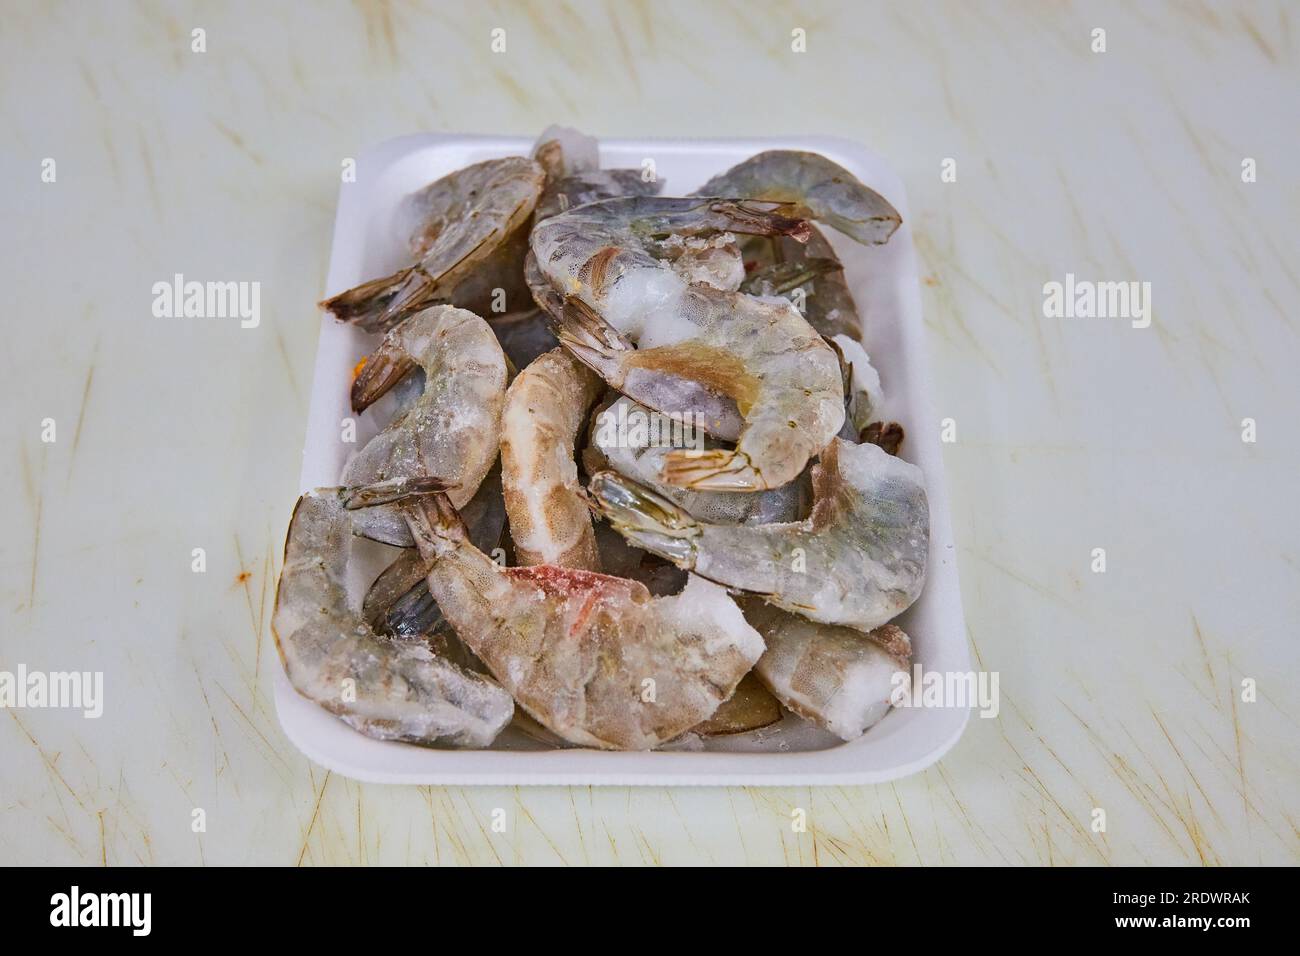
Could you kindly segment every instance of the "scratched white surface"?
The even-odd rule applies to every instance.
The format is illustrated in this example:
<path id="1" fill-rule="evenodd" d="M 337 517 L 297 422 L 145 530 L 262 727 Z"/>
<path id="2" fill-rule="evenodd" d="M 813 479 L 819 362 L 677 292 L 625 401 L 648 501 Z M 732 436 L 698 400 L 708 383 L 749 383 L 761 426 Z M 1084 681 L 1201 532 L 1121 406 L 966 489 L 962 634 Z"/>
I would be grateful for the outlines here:
<path id="1" fill-rule="evenodd" d="M 6 3 L 0 28 L 0 249 L 5 337 L 0 669 L 103 670 L 107 697 L 102 719 L 33 708 L 0 713 L 0 862 L 169 863 L 1295 863 L 1300 854 L 1296 676 L 1300 649 L 1298 213 L 1297 8 L 1283 4 L 898 4 L 623 4 L 330 5 L 326 7 Z M 531 134 L 553 120 L 609 136 L 827 133 L 858 140 L 889 157 L 910 191 L 939 414 L 957 421 L 957 441 L 945 447 L 970 639 L 979 662 L 1002 675 L 1000 717 L 973 721 L 962 742 L 932 770 L 876 788 L 650 790 L 393 788 L 358 784 L 312 767 L 280 734 L 271 700 L 270 603 L 295 486 L 340 162 L 370 144 L 412 130 Z M 150 286 L 174 275 L 262 282 L 262 325 L 152 317 Z M 1069 272 L 1086 279 L 1151 281 L 1155 321 L 1145 330 L 1121 320 L 1043 318 L 1042 285 Z M 207 548 L 208 573 L 191 573 L 190 550 Z M 207 30 L 207 53 L 190 52 L 192 28 Z M 1092 28 L 1107 29 L 1107 53 L 1090 51 Z M 1094 547 L 1107 549 L 1107 573 L 1089 570 Z M 790 51 L 793 28 L 807 30 L 807 54 Z M 1258 182 L 1241 182 L 1242 158 L 1257 160 Z M 489 51 L 492 28 L 506 29 L 506 53 Z M 943 158 L 957 159 L 957 182 L 940 182 Z M 791 832 L 794 807 L 808 811 L 807 833 Z M 41 183 L 43 158 L 57 160 L 57 182 Z M 57 441 L 41 442 L 41 419 L 56 419 Z M 191 832 L 193 808 L 206 810 L 207 832 Z M 1245 417 L 1257 420 L 1258 442 L 1241 440 Z M 506 833 L 491 831 L 492 809 L 505 809 Z M 1106 832 L 1092 832 L 1092 808 L 1106 810 Z M 1241 700 L 1242 679 L 1257 681 L 1258 700 Z"/>

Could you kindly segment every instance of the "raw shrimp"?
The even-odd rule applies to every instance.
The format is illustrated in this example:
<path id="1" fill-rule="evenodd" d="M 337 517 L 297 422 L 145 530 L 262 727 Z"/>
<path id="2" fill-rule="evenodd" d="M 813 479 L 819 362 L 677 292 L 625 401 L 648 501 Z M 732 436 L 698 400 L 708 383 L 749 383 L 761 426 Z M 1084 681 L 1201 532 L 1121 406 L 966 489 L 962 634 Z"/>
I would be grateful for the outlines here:
<path id="1" fill-rule="evenodd" d="M 765 638 L 768 648 L 754 670 L 757 677 L 788 709 L 847 740 L 855 739 L 887 714 L 896 687 L 895 674 L 908 672 L 911 660 L 911 641 L 899 627 L 888 623 L 865 634 L 851 628 L 815 623 L 780 610 L 752 597 L 741 602 L 747 619 Z"/>
<path id="2" fill-rule="evenodd" d="M 375 495 L 387 487 L 395 498 L 407 490 L 444 486 L 457 507 L 464 505 L 474 494 L 496 458 L 507 374 L 505 357 L 495 336 L 485 320 L 465 310 L 443 305 L 424 310 L 391 330 L 365 363 L 352 386 L 352 405 L 360 413 L 402 378 L 418 368 L 424 375 L 424 392 L 377 435 L 345 467 L 341 483 L 351 486 L 372 486 L 365 497 L 349 502 L 349 507 L 366 507 L 355 518 L 361 534 L 398 547 L 412 544 L 399 510 L 376 502 Z"/>
<path id="3" fill-rule="evenodd" d="M 423 643 L 394 641 L 377 636 L 348 598 L 346 583 L 353 536 L 351 515 L 344 507 L 340 489 L 322 489 L 300 497 L 290 523 L 271 627 L 287 676 L 295 689 L 367 736 L 429 745 L 441 743 L 464 747 L 487 747 L 510 720 L 514 709 L 510 695 L 488 678 L 464 670 L 434 655 Z"/>
<path id="4" fill-rule="evenodd" d="M 562 343 L 621 392 L 660 412 L 703 411 L 705 429 L 719 438 L 736 437 L 736 449 L 676 450 L 666 459 L 664 480 L 679 486 L 707 490 L 755 491 L 779 486 L 793 479 L 839 430 L 844 420 L 841 371 L 834 352 L 787 300 L 767 299 L 691 284 L 646 250 L 645 244 L 665 235 L 691 236 L 723 231 L 800 234 L 807 224 L 776 215 L 771 204 L 749 204 L 707 199 L 670 199 L 654 197 L 610 200 L 579 207 L 537 224 L 531 237 L 538 267 L 555 290 L 567 296 L 557 332 Z M 682 404 L 684 380 L 715 396 L 713 405 Z M 741 422 L 734 436 L 727 433 L 726 404 L 733 401 Z"/>
<path id="5" fill-rule="evenodd" d="M 665 460 L 676 447 L 659 437 L 658 442 L 650 440 L 647 428 L 646 443 L 633 440 L 641 438 L 635 431 L 637 422 L 652 421 L 649 410 L 622 396 L 606 409 L 596 415 L 592 435 L 592 445 L 608 467 L 664 496 L 698 519 L 717 524 L 766 524 L 795 521 L 806 515 L 811 503 L 811 478 L 807 469 L 792 481 L 777 488 L 757 492 L 695 491 L 670 485 L 661 480 Z M 705 440 L 706 447 L 717 447 L 716 443 Z"/>
<path id="6" fill-rule="evenodd" d="M 457 632 L 529 714 L 553 732 L 574 743 L 600 748 L 643 750 L 662 744 L 711 716 L 761 655 L 765 645 L 722 588 L 693 575 L 681 595 L 653 598 L 642 584 L 593 572 L 547 566 L 502 568 L 468 542 L 464 529 L 444 495 L 411 499 L 405 505 L 412 534 L 422 555 L 432 562 L 428 580 L 430 591 Z"/>
<path id="7" fill-rule="evenodd" d="M 523 296 L 527 293 L 519 284 L 521 261 L 526 252 L 529 222 L 543 185 L 544 171 L 536 162 L 517 156 L 477 163 L 449 175 L 407 198 L 398 217 L 414 223 L 409 242 L 414 264 L 386 277 L 374 279 L 320 303 L 339 320 L 349 321 L 369 331 L 383 331 L 430 304 L 449 301 L 485 310 L 484 295 L 508 282 Z"/>
<path id="8" fill-rule="evenodd" d="M 537 359 L 520 373 L 508 389 L 501 427 L 501 450 L 503 491 L 517 558 L 521 565 L 557 564 L 563 567 L 599 570 L 599 560 L 591 517 L 577 473 L 574 448 L 577 435 L 586 424 L 588 412 L 605 389 L 599 377 L 559 347 Z"/>
<path id="9" fill-rule="evenodd" d="M 905 610 L 919 595 L 925 578 L 930 522 L 921 470 L 873 445 L 853 445 L 836 439 L 827 446 L 812 473 L 814 502 L 808 519 L 783 524 L 726 526 L 700 522 L 669 501 L 609 470 L 593 476 L 589 489 L 598 507 L 631 543 L 663 556 L 686 569 L 731 588 L 756 593 L 778 606 L 816 621 L 871 631 Z"/>
<path id="10" fill-rule="evenodd" d="M 620 364 L 620 360 L 605 360 L 592 354 L 576 353 L 578 357 L 604 377 L 609 384 L 645 404 L 666 412 L 690 410 L 710 433 L 737 436 L 744 422 L 733 399 L 694 379 L 660 369 L 641 369 Z M 537 266 L 536 257 L 530 252 L 525 262 L 525 276 L 535 301 L 550 318 L 552 330 L 564 326 L 565 299 L 550 285 Z M 602 335 L 610 349 L 631 352 L 634 346 L 611 329 L 602 329 Z M 585 311 L 579 303 L 570 308 Z"/>
<path id="11" fill-rule="evenodd" d="M 858 180 L 851 172 L 818 153 L 788 150 L 772 150 L 758 153 L 705 183 L 694 195 L 771 201 L 786 204 L 789 215 L 825 223 L 863 244 L 881 244 L 887 241 L 901 224 L 901 216 L 889 202 Z"/>

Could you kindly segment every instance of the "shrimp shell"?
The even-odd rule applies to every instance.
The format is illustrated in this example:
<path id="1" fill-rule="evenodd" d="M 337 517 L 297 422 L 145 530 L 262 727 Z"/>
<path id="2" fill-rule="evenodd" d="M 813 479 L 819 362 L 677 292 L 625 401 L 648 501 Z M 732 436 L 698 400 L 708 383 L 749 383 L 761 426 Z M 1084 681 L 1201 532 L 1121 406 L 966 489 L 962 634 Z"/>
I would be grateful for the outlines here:
<path id="1" fill-rule="evenodd" d="M 741 246 L 746 276 L 739 290 L 752 295 L 793 297 L 798 289 L 803 291 L 802 315 L 825 338 L 846 335 L 860 342 L 865 332 L 864 324 L 843 273 L 843 266 L 830 243 L 820 229 L 812 226 L 806 243 L 787 237 L 749 237 Z"/>
<path id="2" fill-rule="evenodd" d="M 489 679 L 464 670 L 432 654 L 423 643 L 393 641 L 377 636 L 348 598 L 346 583 L 353 537 L 350 517 L 338 489 L 322 489 L 300 497 L 290 522 L 271 627 L 286 674 L 296 690 L 365 735 L 379 739 L 480 748 L 488 746 L 511 719 L 515 707 L 509 695 Z"/>

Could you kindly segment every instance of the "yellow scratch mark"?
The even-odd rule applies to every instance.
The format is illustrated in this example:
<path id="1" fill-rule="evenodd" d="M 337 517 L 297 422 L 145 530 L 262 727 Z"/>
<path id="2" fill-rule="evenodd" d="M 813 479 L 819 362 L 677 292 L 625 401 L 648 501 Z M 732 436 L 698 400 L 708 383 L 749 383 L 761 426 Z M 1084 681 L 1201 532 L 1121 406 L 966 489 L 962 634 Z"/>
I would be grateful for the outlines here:
<path id="1" fill-rule="evenodd" d="M 1154 720 L 1160 728 L 1193 784 L 1201 795 L 1210 811 L 1221 826 L 1223 822 L 1209 796 L 1204 790 L 1192 769 L 1184 757 L 1166 726 L 1154 709 L 1148 705 Z"/>
<path id="2" fill-rule="evenodd" d="M 332 772 L 327 770 L 326 775 L 316 798 L 314 809 L 307 828 L 303 835 L 302 844 L 297 860 L 297 866 L 301 866 L 308 847 L 311 834 L 317 821 L 323 796 Z"/>
<path id="3" fill-rule="evenodd" d="M 580 848 L 584 863 L 590 863 L 590 858 L 587 851 L 582 825 L 581 818 L 578 812 L 574 795 L 575 788 L 568 788 L 568 795 L 571 808 L 577 831 Z M 588 787 L 588 794 L 590 797 L 590 787 Z"/>
<path id="4" fill-rule="evenodd" d="M 911 829 L 909 820 L 905 811 L 895 783 L 891 783 L 890 788 L 893 793 L 897 805 L 918 862 L 923 863 L 922 856 Z"/>
<path id="5" fill-rule="evenodd" d="M 1236 751 L 1237 765 L 1242 787 L 1243 809 L 1248 811 L 1246 796 L 1249 789 L 1244 766 L 1244 756 L 1242 744 L 1242 738 L 1237 703 L 1237 695 L 1234 690 L 1230 695 L 1231 711 Z"/>
<path id="6" fill-rule="evenodd" d="M 560 849 L 551 839 L 549 835 L 539 826 L 529 811 L 524 803 L 520 802 L 519 807 L 520 811 L 540 834 L 541 834 L 558 858 L 568 866 L 568 863 Z"/>
<path id="7" fill-rule="evenodd" d="M 211 122 L 223 136 L 257 165 L 263 165 L 263 158 L 248 147 L 242 136 L 216 119 L 212 119 Z"/>
<path id="8" fill-rule="evenodd" d="M 284 759 L 280 751 L 263 733 L 223 687 L 219 683 L 217 687 L 226 698 L 239 716 L 243 719 L 270 751 L 272 755 L 283 763 Z"/>
<path id="9" fill-rule="evenodd" d="M 83 811 L 89 812 L 88 808 L 82 801 L 76 792 L 67 782 L 55 765 L 57 758 L 50 758 L 18 717 L 15 710 L 6 708 L 14 721 L 22 732 L 28 739 L 49 771 L 64 787 Z"/>
<path id="10" fill-rule="evenodd" d="M 75 459 L 84 422 L 88 399 L 91 389 L 95 370 L 94 357 L 98 350 L 98 344 L 96 344 L 83 388 L 83 393 L 77 421 L 74 432 L 74 437 L 70 455 L 69 470 L 71 470 L 72 459 Z"/>

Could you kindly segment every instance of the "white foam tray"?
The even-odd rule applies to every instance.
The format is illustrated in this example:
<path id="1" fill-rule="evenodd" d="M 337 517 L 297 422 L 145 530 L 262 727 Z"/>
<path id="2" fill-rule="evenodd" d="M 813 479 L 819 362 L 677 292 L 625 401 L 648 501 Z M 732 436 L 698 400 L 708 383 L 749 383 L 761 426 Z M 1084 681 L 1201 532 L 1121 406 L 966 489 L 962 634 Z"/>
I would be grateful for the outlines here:
<path id="1" fill-rule="evenodd" d="M 484 785 L 791 785 L 880 783 L 925 769 L 957 742 L 969 717 L 968 709 L 895 709 L 857 741 L 845 743 L 793 716 L 765 731 L 708 741 L 707 750 L 628 753 L 546 748 L 510 729 L 487 751 L 441 750 L 367 739 L 295 692 L 280 669 L 275 686 L 277 709 L 285 733 L 306 756 L 328 769 L 361 780 L 386 783 Z M 600 143 L 603 166 L 639 168 L 652 157 L 666 195 L 683 195 L 738 161 L 767 148 L 816 150 L 842 165 L 891 201 L 905 221 L 886 246 L 865 248 L 828 229 L 866 324 L 865 343 L 887 391 L 888 415 L 906 426 L 903 456 L 919 465 L 925 474 L 931 512 L 931 548 L 927 583 L 920 599 L 898 622 L 911 636 L 917 661 L 928 671 L 967 671 L 969 660 L 942 463 L 923 350 L 918 277 L 903 185 L 880 157 L 849 141 L 819 137 L 718 140 L 607 140 Z M 440 135 L 418 135 L 387 141 L 358 158 L 357 181 L 341 186 L 326 292 L 329 296 L 404 265 L 403 241 L 394 224 L 399 200 L 417 188 L 460 167 L 494 157 L 527 154 L 532 142 L 522 138 Z M 348 398 L 352 369 L 377 338 L 323 316 L 301 474 L 301 490 L 336 484 L 346 459 L 387 420 L 388 407 L 382 404 L 359 418 L 356 445 L 340 442 L 340 422 L 351 415 Z M 379 560 L 356 578 L 358 589 Z"/>

